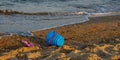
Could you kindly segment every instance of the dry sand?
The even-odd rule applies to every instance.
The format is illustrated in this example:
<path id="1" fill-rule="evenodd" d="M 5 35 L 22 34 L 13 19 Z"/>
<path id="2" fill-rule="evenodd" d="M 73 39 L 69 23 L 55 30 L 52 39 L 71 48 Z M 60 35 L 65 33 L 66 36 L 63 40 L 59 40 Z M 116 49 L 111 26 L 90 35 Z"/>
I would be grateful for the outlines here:
<path id="1" fill-rule="evenodd" d="M 118 16 L 114 16 L 98 17 L 90 18 L 90 21 L 84 23 L 69 25 L 62 27 L 55 28 L 39 31 L 33 32 L 34 36 L 32 37 L 26 37 L 15 35 L 9 36 L 5 36 L 0 39 L 0 60 L 7 60 L 5 59 L 12 60 L 24 60 L 22 59 L 29 60 L 120 60 L 120 15 L 116 15 Z M 63 47 L 59 47 L 52 46 L 48 47 L 45 43 L 45 38 L 48 32 L 52 30 L 55 30 L 65 38 L 65 43 Z M 37 46 L 34 47 L 25 47 L 19 42 L 22 40 L 26 40 L 32 42 Z M 0 34 L 0 35 L 4 35 L 2 34 Z"/>

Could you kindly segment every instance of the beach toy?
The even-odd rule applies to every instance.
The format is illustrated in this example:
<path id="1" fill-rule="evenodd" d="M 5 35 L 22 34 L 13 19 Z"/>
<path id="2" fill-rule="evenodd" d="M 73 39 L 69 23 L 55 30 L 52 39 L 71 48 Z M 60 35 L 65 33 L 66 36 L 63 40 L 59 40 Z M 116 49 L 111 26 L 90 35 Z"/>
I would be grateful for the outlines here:
<path id="1" fill-rule="evenodd" d="M 22 42 L 24 46 L 29 47 L 33 47 L 35 45 L 32 43 L 24 40 L 20 41 Z"/>
<path id="2" fill-rule="evenodd" d="M 59 34 L 55 31 L 50 31 L 46 37 L 46 43 L 51 46 L 55 45 L 53 46 L 59 46 L 57 47 L 63 46 L 64 42 L 64 38 Z"/>

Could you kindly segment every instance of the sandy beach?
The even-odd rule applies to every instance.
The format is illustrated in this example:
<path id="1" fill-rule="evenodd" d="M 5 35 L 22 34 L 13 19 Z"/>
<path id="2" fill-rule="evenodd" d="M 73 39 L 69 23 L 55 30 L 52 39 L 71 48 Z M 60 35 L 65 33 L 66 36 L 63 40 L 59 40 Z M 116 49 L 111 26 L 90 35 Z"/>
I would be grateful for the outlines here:
<path id="1" fill-rule="evenodd" d="M 13 34 L 14 35 L 8 36 L 4 36 L 1 38 L 0 39 L 0 60 L 120 60 L 120 15 L 115 15 L 113 16 L 107 16 L 88 18 L 91 20 L 83 23 L 81 23 L 75 24 L 63 26 L 64 27 L 58 27 L 45 30 L 36 31 L 32 32 L 35 35 L 31 37 L 26 37 Z M 49 46 L 45 43 L 45 38 L 48 32 L 52 31 L 50 30 L 54 30 L 56 31 L 65 38 L 65 42 L 64 46 L 61 47 Z M 33 47 L 25 47 L 21 44 L 21 40 L 25 40 L 33 43 L 36 45 Z M 4 33 L 1 33 L 0 36 L 4 35 Z"/>

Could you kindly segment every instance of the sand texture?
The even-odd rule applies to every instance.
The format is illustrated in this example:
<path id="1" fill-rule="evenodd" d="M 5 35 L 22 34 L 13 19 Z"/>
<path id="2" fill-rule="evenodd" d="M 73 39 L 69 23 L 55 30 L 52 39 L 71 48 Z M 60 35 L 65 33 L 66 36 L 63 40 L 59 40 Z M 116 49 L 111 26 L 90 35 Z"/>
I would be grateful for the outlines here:
<path id="1" fill-rule="evenodd" d="M 0 60 L 28 60 L 26 59 L 31 60 L 120 60 L 120 15 L 115 15 L 117 16 L 112 16 L 98 17 L 90 18 L 90 21 L 84 23 L 76 24 L 69 25 L 61 27 L 53 28 L 45 30 L 31 32 L 35 35 L 31 37 L 26 37 L 13 34 L 14 35 L 8 36 L 4 36 L 1 38 L 0 39 Z M 45 38 L 48 32 L 52 30 L 53 30 L 57 31 L 60 34 L 65 38 L 65 42 L 64 46 L 60 47 L 50 46 L 46 45 L 45 40 Z M 36 45 L 33 47 L 25 47 L 21 44 L 20 40 L 26 40 L 31 42 Z M 4 35 L 4 33 L 1 33 L 0 36 Z"/>

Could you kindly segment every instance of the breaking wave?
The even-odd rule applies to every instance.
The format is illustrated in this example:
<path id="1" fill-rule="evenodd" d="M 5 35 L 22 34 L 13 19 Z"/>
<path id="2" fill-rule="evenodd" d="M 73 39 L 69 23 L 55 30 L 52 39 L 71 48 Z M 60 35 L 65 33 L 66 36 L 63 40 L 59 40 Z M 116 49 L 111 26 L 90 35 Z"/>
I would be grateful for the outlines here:
<path id="1" fill-rule="evenodd" d="M 89 19 L 88 17 L 96 17 L 100 16 L 115 15 L 120 14 L 120 0 L 0 0 L 0 32 L 22 32 L 31 31 L 39 29 L 43 29 L 61 26 L 69 24 L 80 23 L 90 20 Z"/>
<path id="2" fill-rule="evenodd" d="M 0 14 L 7 14 L 5 15 L 13 14 L 17 14 L 32 15 L 50 15 L 48 14 L 52 15 L 53 13 L 53 15 L 57 13 L 58 14 L 67 14 L 71 13 L 70 14 L 74 12 L 82 12 L 95 13 L 99 13 L 114 12 L 120 12 L 120 0 L 89 0 L 91 1 L 87 0 L 0 0 Z"/>

